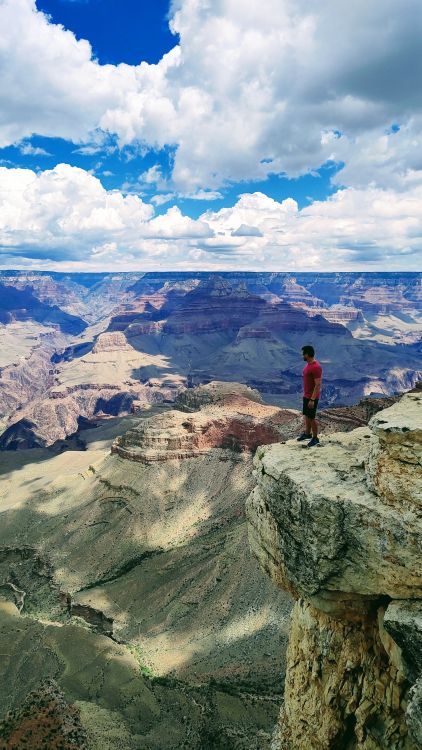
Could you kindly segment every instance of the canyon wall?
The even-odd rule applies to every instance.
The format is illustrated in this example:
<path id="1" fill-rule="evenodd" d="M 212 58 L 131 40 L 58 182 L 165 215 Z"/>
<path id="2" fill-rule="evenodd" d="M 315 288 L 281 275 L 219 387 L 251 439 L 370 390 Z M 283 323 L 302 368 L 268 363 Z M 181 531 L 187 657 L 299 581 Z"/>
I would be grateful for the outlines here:
<path id="1" fill-rule="evenodd" d="M 285 697 L 273 746 L 275 750 L 393 750 L 415 750 L 422 745 L 422 391 L 406 393 L 396 404 L 376 414 L 367 426 L 345 433 L 335 433 L 325 437 L 321 449 L 304 452 L 295 440 L 258 449 L 255 461 L 257 484 L 247 503 L 250 545 L 264 569 L 280 587 L 292 593 L 295 598 L 287 658 Z"/>
<path id="2" fill-rule="evenodd" d="M 209 273 L 107 274 L 63 274 L 9 271 L 0 273 L 0 431 L 0 450 L 52 445 L 74 433 L 81 421 L 103 415 L 122 415 L 160 401 L 172 401 L 182 389 L 215 380 L 239 381 L 259 391 L 267 401 L 279 407 L 299 408 L 301 404 L 301 345 L 314 342 L 324 373 L 324 406 L 352 405 L 366 395 L 385 396 L 410 389 L 421 376 L 420 355 L 422 328 L 421 305 L 421 274 L 324 274 L 224 273 L 217 277 Z"/>

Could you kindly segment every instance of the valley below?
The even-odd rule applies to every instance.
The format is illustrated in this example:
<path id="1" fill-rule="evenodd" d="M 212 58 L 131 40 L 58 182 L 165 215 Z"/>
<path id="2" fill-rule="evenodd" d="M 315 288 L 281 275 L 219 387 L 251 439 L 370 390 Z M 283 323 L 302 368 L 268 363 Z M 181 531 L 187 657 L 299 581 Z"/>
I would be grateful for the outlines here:
<path id="1" fill-rule="evenodd" d="M 113 419 L 82 433 L 86 450 L 66 451 L 53 457 L 45 448 L 6 453 L 0 455 L 0 499 L 2 521 L 0 535 L 1 650 L 10 656 L 2 661 L 2 713 L 19 705 L 29 691 L 42 689 L 47 679 L 54 679 L 58 689 L 79 709 L 89 747 L 107 748 L 222 747 L 269 747 L 271 726 L 275 723 L 282 685 L 290 600 L 266 580 L 249 551 L 243 501 L 253 485 L 250 450 L 204 446 L 197 456 L 175 458 L 168 443 L 183 438 L 183 411 L 175 435 L 167 431 L 168 407 L 153 407 L 148 416 Z M 250 431 L 251 412 L 268 418 L 273 440 L 295 413 L 278 414 L 279 410 L 248 399 L 247 389 L 235 387 L 202 423 L 216 420 L 222 445 L 234 417 Z M 143 463 L 110 451 L 117 432 L 125 431 L 127 445 L 133 443 L 142 426 L 145 443 L 151 435 L 164 451 L 157 461 L 151 452 Z M 256 419 L 252 431 L 260 426 Z"/>

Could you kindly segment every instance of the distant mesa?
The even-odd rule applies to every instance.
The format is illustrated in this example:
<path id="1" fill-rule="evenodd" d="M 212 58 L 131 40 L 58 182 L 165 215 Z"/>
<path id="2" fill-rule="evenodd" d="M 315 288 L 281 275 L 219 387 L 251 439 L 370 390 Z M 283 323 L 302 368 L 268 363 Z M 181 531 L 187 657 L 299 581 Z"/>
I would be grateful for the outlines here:
<path id="1" fill-rule="evenodd" d="M 109 332 L 103 333 L 98 336 L 92 349 L 92 353 L 95 354 L 102 352 L 108 352 L 129 351 L 132 349 L 126 337 L 123 333 L 117 331 L 115 332 Z"/>

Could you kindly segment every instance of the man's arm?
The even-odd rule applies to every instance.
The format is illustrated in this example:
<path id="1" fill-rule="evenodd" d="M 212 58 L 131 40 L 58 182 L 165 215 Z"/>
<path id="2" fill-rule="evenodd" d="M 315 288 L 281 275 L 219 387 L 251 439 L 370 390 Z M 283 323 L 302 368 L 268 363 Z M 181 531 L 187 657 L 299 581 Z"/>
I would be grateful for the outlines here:
<path id="1" fill-rule="evenodd" d="M 308 401 L 314 401 L 320 391 L 321 381 L 322 383 L 322 377 L 318 378 L 315 378 L 313 391 L 311 397 Z"/>

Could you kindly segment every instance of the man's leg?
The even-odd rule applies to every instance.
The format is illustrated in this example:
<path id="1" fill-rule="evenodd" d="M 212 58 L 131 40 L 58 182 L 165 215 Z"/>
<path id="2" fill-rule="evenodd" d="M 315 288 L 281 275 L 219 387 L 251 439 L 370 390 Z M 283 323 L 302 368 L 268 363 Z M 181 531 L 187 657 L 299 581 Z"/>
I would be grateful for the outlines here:
<path id="1" fill-rule="evenodd" d="M 318 434 L 318 424 L 315 418 L 311 420 L 309 420 L 310 424 L 310 427 L 309 434 L 312 430 L 312 436 L 315 438 L 317 438 Z"/>
<path id="2" fill-rule="evenodd" d="M 304 433 L 297 438 L 298 441 L 302 441 L 311 437 L 311 418 L 307 416 L 306 411 L 305 402 L 303 407 L 304 427 Z"/>

